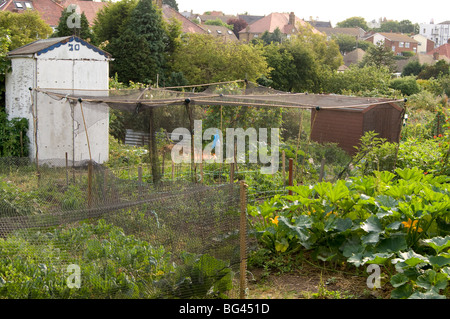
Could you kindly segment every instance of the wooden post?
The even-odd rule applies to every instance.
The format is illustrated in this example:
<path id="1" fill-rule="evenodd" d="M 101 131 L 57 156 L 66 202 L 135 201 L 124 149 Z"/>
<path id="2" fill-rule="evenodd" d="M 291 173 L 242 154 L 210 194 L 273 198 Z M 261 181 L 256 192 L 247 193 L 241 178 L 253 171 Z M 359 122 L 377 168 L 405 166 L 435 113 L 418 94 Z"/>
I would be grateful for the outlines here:
<path id="1" fill-rule="evenodd" d="M 244 180 L 241 180 L 240 185 L 240 246 L 240 299 L 246 299 L 246 293 L 247 283 L 246 279 L 247 265 L 247 213 L 246 209 L 247 207 L 246 198 L 247 194 L 246 193 L 246 189 L 247 185 L 246 185 Z"/>
<path id="2" fill-rule="evenodd" d="M 175 179 L 175 165 L 173 160 L 171 161 L 172 171 L 172 181 L 176 180 Z"/>
<path id="3" fill-rule="evenodd" d="M 138 190 L 139 196 L 141 199 L 142 195 L 142 174 L 143 176 L 142 171 L 142 166 L 139 166 L 138 169 Z"/>
<path id="4" fill-rule="evenodd" d="M 234 163 L 230 163 L 230 183 L 233 183 L 234 179 Z"/>
<path id="5" fill-rule="evenodd" d="M 282 154 L 282 172 L 283 186 L 287 185 L 286 184 L 285 181 L 285 176 L 286 178 L 285 173 L 286 173 L 285 170 L 286 166 L 285 168 L 285 152 L 283 149 Z"/>
<path id="6" fill-rule="evenodd" d="M 200 162 L 200 177 L 201 175 L 200 183 L 203 183 L 204 178 L 203 169 L 203 162 L 204 161 Z"/>
<path id="7" fill-rule="evenodd" d="M 91 159 L 88 163 L 88 207 L 90 208 L 92 204 L 92 181 L 93 167 Z"/>
<path id="8" fill-rule="evenodd" d="M 322 158 L 321 162 L 321 166 L 319 178 L 319 182 L 323 182 L 322 181 L 324 174 L 325 158 Z"/>
<path id="9" fill-rule="evenodd" d="M 289 158 L 289 184 L 287 185 L 292 186 L 293 186 L 293 159 L 291 158 Z M 290 189 L 289 191 L 289 195 L 292 195 L 293 193 Z"/>
<path id="10" fill-rule="evenodd" d="M 156 141 L 156 132 L 154 116 L 154 111 L 152 107 L 149 110 L 149 122 L 150 126 L 149 131 L 150 131 L 149 146 L 151 162 L 152 172 L 153 182 L 155 185 L 159 183 L 160 179 L 157 148 Z"/>
<path id="11" fill-rule="evenodd" d="M 66 184 L 68 187 L 69 183 L 69 179 L 68 164 L 68 154 L 66 151 L 65 156 L 65 162 L 66 178 Z"/>

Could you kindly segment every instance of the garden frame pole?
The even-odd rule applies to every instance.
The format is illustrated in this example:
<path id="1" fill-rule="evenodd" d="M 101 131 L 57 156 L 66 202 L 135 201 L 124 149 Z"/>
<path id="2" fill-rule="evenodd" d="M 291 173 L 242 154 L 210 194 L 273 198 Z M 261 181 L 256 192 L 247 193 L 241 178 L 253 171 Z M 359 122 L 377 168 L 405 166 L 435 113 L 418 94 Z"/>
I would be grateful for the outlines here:
<path id="1" fill-rule="evenodd" d="M 160 179 L 159 169 L 157 148 L 156 141 L 156 134 L 155 125 L 154 112 L 153 107 L 149 107 L 149 128 L 150 134 L 149 143 L 149 147 L 151 163 L 152 173 L 153 182 L 156 186 L 159 183 Z"/>
<path id="2" fill-rule="evenodd" d="M 240 280 L 239 291 L 240 299 L 246 299 L 247 282 L 246 278 L 247 268 L 247 209 L 247 202 L 246 198 L 247 196 L 246 189 L 248 186 L 243 179 L 240 182 Z"/>
<path id="3" fill-rule="evenodd" d="M 289 158 L 289 184 L 287 185 L 292 186 L 293 186 L 293 158 Z M 289 190 L 289 195 L 292 195 L 293 194 L 292 190 Z"/>
<path id="4" fill-rule="evenodd" d="M 285 167 L 286 169 L 285 160 L 285 150 L 283 150 L 282 153 L 282 172 L 283 186 L 287 185 L 286 184 L 286 182 L 285 178 L 286 180 Z"/>

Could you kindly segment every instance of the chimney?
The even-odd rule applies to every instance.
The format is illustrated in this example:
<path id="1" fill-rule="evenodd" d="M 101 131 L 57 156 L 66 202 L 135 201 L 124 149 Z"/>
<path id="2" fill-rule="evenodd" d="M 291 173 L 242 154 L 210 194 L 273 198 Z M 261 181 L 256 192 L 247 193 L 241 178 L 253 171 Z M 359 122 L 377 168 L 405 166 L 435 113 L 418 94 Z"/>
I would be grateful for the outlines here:
<path id="1" fill-rule="evenodd" d="M 295 16 L 294 12 L 291 12 L 289 15 L 289 20 L 288 24 L 291 25 L 295 26 Z"/>
<path id="2" fill-rule="evenodd" d="M 434 52 L 433 54 L 433 58 L 434 60 L 438 60 L 439 58 L 439 52 Z"/>

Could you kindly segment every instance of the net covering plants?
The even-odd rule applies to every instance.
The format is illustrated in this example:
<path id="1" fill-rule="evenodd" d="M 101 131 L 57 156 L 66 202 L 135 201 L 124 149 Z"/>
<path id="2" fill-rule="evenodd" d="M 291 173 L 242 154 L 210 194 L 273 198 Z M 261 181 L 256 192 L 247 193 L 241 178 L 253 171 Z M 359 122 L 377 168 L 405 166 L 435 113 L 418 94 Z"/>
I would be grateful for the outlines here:
<path id="1" fill-rule="evenodd" d="M 157 185 L 119 177 L 101 165 L 85 165 L 78 163 L 70 167 L 39 167 L 39 175 L 34 164 L 22 159 L 3 159 L 0 168 L 1 182 L 0 207 L 0 298 L 44 298 L 48 299 L 87 298 L 218 298 L 237 297 L 239 289 L 240 243 L 240 188 L 238 184 L 230 183 L 210 186 L 178 180 L 174 182 L 163 181 Z"/>

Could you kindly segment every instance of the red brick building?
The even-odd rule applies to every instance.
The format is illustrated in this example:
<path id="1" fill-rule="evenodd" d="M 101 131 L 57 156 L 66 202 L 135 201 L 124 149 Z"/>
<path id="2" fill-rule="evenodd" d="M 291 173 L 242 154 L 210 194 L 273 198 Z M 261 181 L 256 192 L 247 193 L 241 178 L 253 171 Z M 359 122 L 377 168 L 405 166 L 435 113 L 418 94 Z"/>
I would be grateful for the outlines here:
<path id="1" fill-rule="evenodd" d="M 418 44 L 419 42 L 412 38 L 407 35 L 399 33 L 383 33 L 379 32 L 381 33 L 376 33 L 369 36 L 365 40 L 374 44 L 376 44 L 381 41 L 384 42 L 384 45 L 392 50 L 396 55 L 400 55 L 404 52 L 411 52 L 418 53 Z"/>

